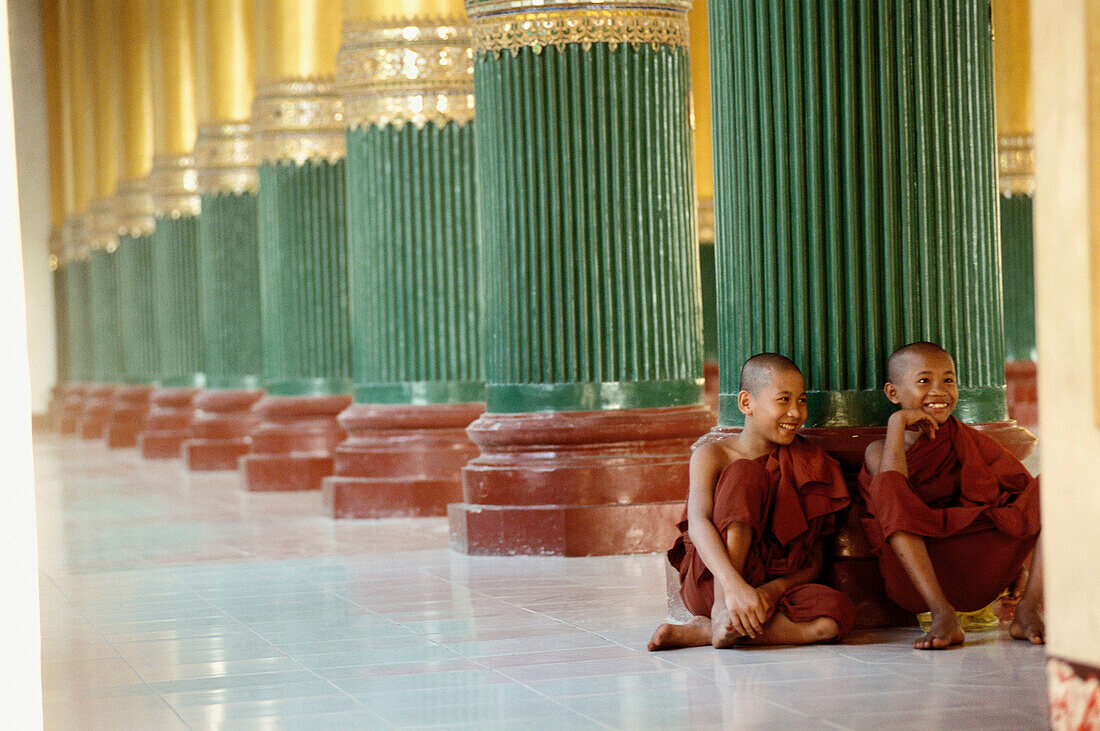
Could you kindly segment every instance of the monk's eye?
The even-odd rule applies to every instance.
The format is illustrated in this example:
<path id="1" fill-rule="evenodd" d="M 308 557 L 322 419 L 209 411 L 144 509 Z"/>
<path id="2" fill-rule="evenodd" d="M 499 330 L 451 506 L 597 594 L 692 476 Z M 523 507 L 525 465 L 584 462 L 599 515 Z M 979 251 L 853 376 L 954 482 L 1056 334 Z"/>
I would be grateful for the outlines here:
<path id="1" fill-rule="evenodd" d="M 925 377 L 918 380 L 918 383 L 924 384 L 929 382 L 929 379 Z"/>
<path id="2" fill-rule="evenodd" d="M 807 403 L 807 399 L 804 395 L 803 397 L 800 397 L 798 401 L 800 404 L 804 404 Z"/>

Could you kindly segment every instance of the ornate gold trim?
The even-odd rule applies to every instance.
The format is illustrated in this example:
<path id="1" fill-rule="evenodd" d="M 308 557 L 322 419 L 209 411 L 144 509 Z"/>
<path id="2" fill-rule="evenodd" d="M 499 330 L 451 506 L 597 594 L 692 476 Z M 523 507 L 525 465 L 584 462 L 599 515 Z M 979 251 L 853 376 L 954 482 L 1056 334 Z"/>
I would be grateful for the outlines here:
<path id="1" fill-rule="evenodd" d="M 234 193 L 256 193 L 260 184 L 253 154 L 253 138 L 250 124 L 246 122 L 226 122 L 200 126 L 195 147 L 195 158 L 198 171 L 198 190 L 200 194 Z"/>
<path id="2" fill-rule="evenodd" d="M 698 238 L 701 244 L 715 244 L 715 231 L 714 202 L 713 197 L 698 197 L 697 203 Z"/>
<path id="3" fill-rule="evenodd" d="M 1000 192 L 1008 196 L 1020 194 L 1027 195 L 1034 195 L 1034 156 L 1032 135 L 1014 135 L 1012 136 L 1001 136 L 998 140 L 998 180 Z"/>
<path id="4" fill-rule="evenodd" d="M 332 77 L 308 79 L 279 79 L 260 83 L 252 106 L 254 138 L 253 152 L 257 163 L 291 161 L 299 165 L 311 160 L 338 161 L 344 157 L 346 149 L 342 100 L 336 94 Z"/>
<path id="5" fill-rule="evenodd" d="M 182 156 L 160 156 L 155 158 L 148 179 L 154 202 L 154 213 L 156 217 L 168 217 L 176 219 L 186 215 L 198 215 L 200 211 L 200 201 L 197 191 L 198 176 L 193 155 Z"/>
<path id="6" fill-rule="evenodd" d="M 49 261 L 49 271 L 53 272 L 58 270 L 62 264 L 65 258 L 65 249 L 63 233 L 63 229 L 64 224 L 54 228 L 50 232 L 48 241 Z"/>
<path id="7" fill-rule="evenodd" d="M 613 50 L 621 44 L 682 47 L 687 48 L 689 44 L 688 12 L 692 0 L 663 0 L 653 3 L 628 2 L 621 0 L 583 2 L 556 0 L 490 0 L 482 3 L 470 3 L 468 9 L 473 29 L 475 50 L 480 53 L 487 52 L 497 55 L 506 50 L 516 56 L 522 48 L 530 48 L 537 54 L 550 45 L 564 51 L 565 45 L 578 44 L 587 51 L 594 43 L 607 43 Z"/>
<path id="8" fill-rule="evenodd" d="M 86 238 L 88 246 L 91 250 L 104 250 L 111 254 L 118 248 L 119 222 L 114 198 L 93 201 L 87 215 L 87 221 Z"/>
<path id="9" fill-rule="evenodd" d="M 463 18 L 408 18 L 389 21 L 362 21 L 345 23 L 342 44 L 337 59 L 337 78 L 344 105 L 346 127 L 394 125 L 400 127 L 409 122 L 419 129 L 430 123 L 442 127 L 452 120 L 462 126 L 474 118 L 472 31 Z"/>
<path id="10" fill-rule="evenodd" d="M 66 220 L 62 228 L 62 236 L 64 253 L 62 257 L 63 263 L 82 261 L 88 258 L 89 251 L 85 237 L 86 223 L 84 216 L 72 216 Z"/>
<path id="11" fill-rule="evenodd" d="M 146 181 L 136 180 L 121 184 L 116 199 L 116 208 L 118 215 L 119 235 L 127 235 L 135 238 L 153 233 L 155 229 L 155 209 L 153 196 Z"/>

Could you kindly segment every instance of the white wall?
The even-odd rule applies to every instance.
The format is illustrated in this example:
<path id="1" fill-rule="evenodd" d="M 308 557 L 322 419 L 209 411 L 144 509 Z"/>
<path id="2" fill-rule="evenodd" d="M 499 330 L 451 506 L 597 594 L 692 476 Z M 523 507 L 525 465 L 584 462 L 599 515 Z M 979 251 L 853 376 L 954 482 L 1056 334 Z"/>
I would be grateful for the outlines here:
<path id="1" fill-rule="evenodd" d="M 1094 666 L 1100 666 L 1100 423 L 1093 373 L 1100 365 L 1093 357 L 1092 312 L 1100 316 L 1100 292 L 1091 290 L 1092 255 L 1100 257 L 1100 241 L 1090 243 L 1087 116 L 1084 0 L 1034 0 L 1032 21 L 1036 180 L 1035 235 L 1040 411 L 1042 430 L 1043 543 L 1046 571 L 1046 603 L 1050 654 Z M 1100 139 L 1093 139 L 1093 155 L 1100 154 Z M 1100 98 L 1092 104 L 1100 112 Z"/>
<path id="2" fill-rule="evenodd" d="M 4 710 L 5 726 L 28 729 L 42 727 L 42 701 L 34 481 L 31 447 L 29 384 L 21 254 L 19 213 L 16 188 L 14 124 L 7 26 L 7 0 L 0 15 L 0 461 L 3 465 L 4 510 L 0 513 L 0 556 L 4 557 L 0 578 L 5 598 L 0 611 L 0 645 L 5 655 L 0 667 L 0 705 Z"/>
<path id="3" fill-rule="evenodd" d="M 48 268 L 48 242 L 50 222 L 50 195 L 44 59 L 41 11 L 38 0 L 9 0 L 7 13 L 10 26 L 11 61 L 16 137 L 16 156 L 19 192 L 19 211 L 22 224 L 23 273 L 26 285 L 28 340 L 31 368 L 31 403 L 34 413 L 44 413 L 48 405 L 51 387 L 56 381 L 56 354 L 52 278 Z"/>

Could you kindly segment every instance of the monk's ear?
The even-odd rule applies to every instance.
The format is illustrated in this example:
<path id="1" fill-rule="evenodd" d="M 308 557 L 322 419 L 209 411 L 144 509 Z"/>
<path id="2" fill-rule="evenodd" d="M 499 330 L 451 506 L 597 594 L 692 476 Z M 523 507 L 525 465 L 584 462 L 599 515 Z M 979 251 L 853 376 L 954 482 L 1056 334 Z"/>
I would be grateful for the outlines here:
<path id="1" fill-rule="evenodd" d="M 889 401 L 895 404 L 898 404 L 900 400 L 898 394 L 896 386 L 890 382 L 887 382 L 884 386 L 883 390 Z"/>
<path id="2" fill-rule="evenodd" d="M 747 390 L 741 390 L 737 396 L 737 404 L 741 413 L 745 415 L 750 415 L 752 406 L 752 396 Z"/>

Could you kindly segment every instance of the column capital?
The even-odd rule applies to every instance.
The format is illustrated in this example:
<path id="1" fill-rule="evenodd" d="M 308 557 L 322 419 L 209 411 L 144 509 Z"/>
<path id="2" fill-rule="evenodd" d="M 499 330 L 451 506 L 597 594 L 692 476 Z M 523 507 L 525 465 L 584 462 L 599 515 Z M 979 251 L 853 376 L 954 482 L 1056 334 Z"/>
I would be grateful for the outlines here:
<path id="1" fill-rule="evenodd" d="M 104 250 L 110 253 L 117 250 L 119 230 L 119 221 L 115 199 L 113 197 L 109 199 L 101 199 L 93 201 L 89 209 L 88 220 L 87 240 L 90 250 Z"/>
<path id="2" fill-rule="evenodd" d="M 190 155 L 165 155 L 154 158 L 153 168 L 148 178 L 153 197 L 155 216 L 176 219 L 186 215 L 198 215 L 200 211 L 197 183 L 197 174 L 194 157 Z"/>
<path id="3" fill-rule="evenodd" d="M 257 193 L 259 182 L 254 153 L 252 126 L 246 122 L 223 122 L 200 125 L 195 150 L 196 165 L 198 172 L 198 190 L 200 194 L 236 193 Z"/>
<path id="4" fill-rule="evenodd" d="M 467 0 L 466 6 L 473 28 L 475 49 L 480 53 L 487 52 L 497 54 L 507 51 L 516 56 L 522 48 L 529 48 L 537 54 L 550 45 L 562 51 L 566 45 L 578 44 L 587 50 L 595 43 L 606 43 L 613 49 L 622 44 L 681 47 L 686 49 L 689 44 L 688 12 L 692 0 L 664 0 L 648 3 L 626 0 L 609 0 L 596 4 L 574 0 Z"/>
<path id="5" fill-rule="evenodd" d="M 997 141 L 998 161 L 998 183 L 1001 195 L 1034 195 L 1034 158 L 1033 139 L 1031 133 L 1022 135 L 1001 135 Z"/>
<path id="6" fill-rule="evenodd" d="M 343 41 L 337 60 L 337 79 L 344 102 L 346 127 L 361 127 L 411 124 L 420 129 L 430 122 L 442 127 L 452 120 L 462 126 L 474 118 L 472 31 L 464 14 L 445 17 L 378 19 L 347 21 L 344 26 Z"/>
<path id="7" fill-rule="evenodd" d="M 255 136 L 254 153 L 259 163 L 290 161 L 300 165 L 311 160 L 320 160 L 334 163 L 345 157 L 344 117 L 342 100 L 336 93 L 333 77 L 310 78 L 290 78 L 265 81 L 259 84 L 252 109 Z"/>
<path id="8" fill-rule="evenodd" d="M 146 182 L 142 180 L 121 183 L 117 196 L 118 225 L 121 233 L 135 238 L 152 234 L 155 228 L 155 211 L 152 194 Z"/>

